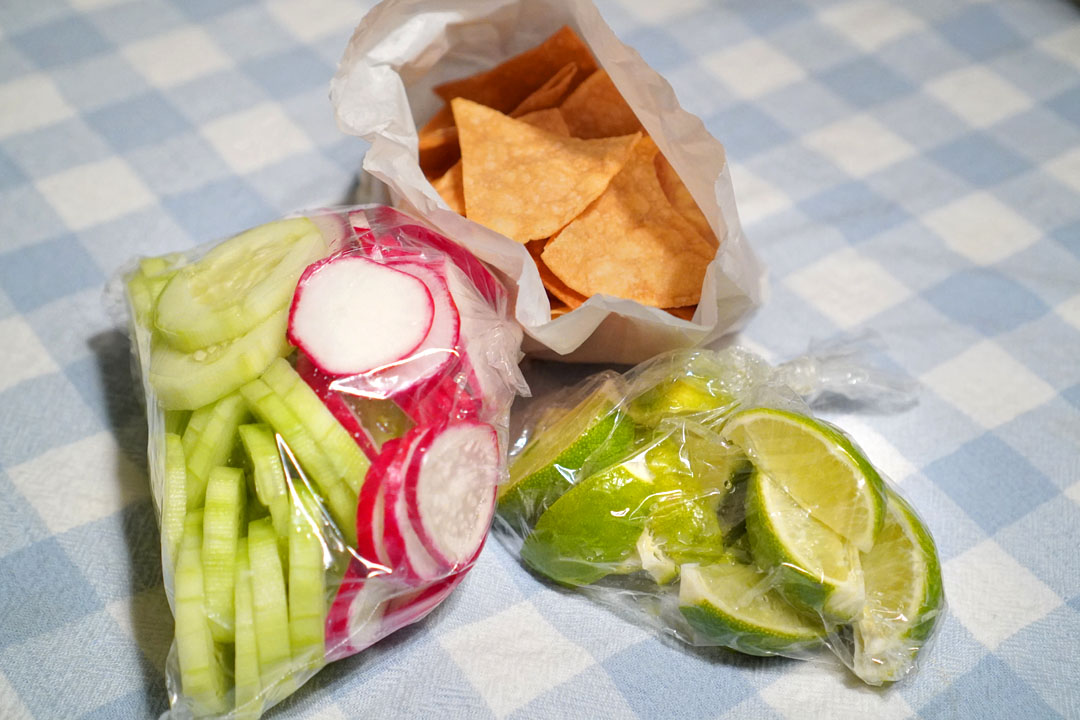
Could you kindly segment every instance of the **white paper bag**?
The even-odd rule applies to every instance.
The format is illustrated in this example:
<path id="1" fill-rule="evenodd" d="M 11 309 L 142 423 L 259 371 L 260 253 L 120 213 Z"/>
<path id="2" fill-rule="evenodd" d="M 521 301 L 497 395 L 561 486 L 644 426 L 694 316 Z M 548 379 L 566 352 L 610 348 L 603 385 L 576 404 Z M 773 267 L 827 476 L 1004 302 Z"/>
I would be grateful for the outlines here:
<path id="1" fill-rule="evenodd" d="M 451 236 L 502 273 L 516 292 L 514 312 L 526 335 L 524 350 L 537 356 L 577 362 L 637 363 L 662 351 L 707 343 L 740 326 L 763 298 L 764 270 L 742 234 L 723 146 L 705 129 L 700 120 L 681 108 L 670 85 L 633 50 L 618 39 L 589 0 L 386 0 L 371 10 L 355 30 L 330 87 L 339 127 L 372 143 L 362 168 L 388 185 L 393 203 Z M 565 24 L 581 36 L 693 195 L 721 242 L 716 256 L 708 268 L 694 321 L 683 321 L 660 309 L 609 296 L 592 296 L 584 305 L 552 321 L 545 289 L 525 247 L 450 210 L 422 173 L 418 160 L 416 129 L 439 109 L 443 102 L 431 91 L 435 85 L 489 69 L 507 58 L 537 45 Z"/>

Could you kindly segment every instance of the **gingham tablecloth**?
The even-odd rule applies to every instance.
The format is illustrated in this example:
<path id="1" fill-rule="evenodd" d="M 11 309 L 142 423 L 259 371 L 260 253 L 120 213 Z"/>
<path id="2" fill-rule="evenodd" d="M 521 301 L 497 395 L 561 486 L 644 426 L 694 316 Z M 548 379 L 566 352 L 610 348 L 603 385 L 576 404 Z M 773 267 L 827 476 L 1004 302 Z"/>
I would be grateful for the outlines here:
<path id="1" fill-rule="evenodd" d="M 744 343 L 776 360 L 800 353 L 810 340 L 870 328 L 888 344 L 877 359 L 920 380 L 919 404 L 902 414 L 832 414 L 855 435 L 928 521 L 942 554 L 949 613 L 917 676 L 883 693 L 862 687 L 834 664 L 755 659 L 667 643 L 582 598 L 538 583 L 493 541 L 461 589 L 430 618 L 357 657 L 331 665 L 272 715 L 276 717 L 767 718 L 1011 718 L 1080 717 L 1080 8 L 1065 0 L 769 2 L 609 0 L 600 7 L 615 30 L 671 81 L 682 101 L 727 145 L 745 230 L 771 271 L 772 295 L 741 336 Z M 348 36 L 367 4 L 337 0 L 250 2 L 243 0 L 3 0 L 0 17 L 0 718 L 151 718 L 167 708 L 162 669 L 173 627 L 161 585 L 157 532 L 146 485 L 144 416 L 134 397 L 127 342 L 102 309 L 102 285 L 128 257 L 189 247 L 297 209 L 346 199 L 365 146 L 335 130 L 326 87 Z M 532 367 L 535 376 L 577 377 L 581 371 Z"/>

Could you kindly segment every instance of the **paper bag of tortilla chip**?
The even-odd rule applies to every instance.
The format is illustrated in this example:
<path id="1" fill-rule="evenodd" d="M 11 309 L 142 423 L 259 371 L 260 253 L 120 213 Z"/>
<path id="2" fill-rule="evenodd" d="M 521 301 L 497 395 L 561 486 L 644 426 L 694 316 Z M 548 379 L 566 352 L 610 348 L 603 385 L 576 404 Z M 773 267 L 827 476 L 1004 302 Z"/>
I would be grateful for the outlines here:
<path id="1" fill-rule="evenodd" d="M 589 0 L 473 0 L 467 4 L 433 0 L 386 0 L 370 11 L 353 33 L 330 89 L 340 128 L 371 143 L 362 169 L 387 185 L 392 201 L 460 242 L 503 275 L 516 292 L 514 312 L 526 335 L 525 350 L 536 356 L 579 362 L 635 363 L 667 350 L 709 343 L 741 325 L 764 296 L 764 270 L 742 234 L 724 149 L 696 117 L 682 109 L 670 85 L 632 49 L 621 43 Z"/>

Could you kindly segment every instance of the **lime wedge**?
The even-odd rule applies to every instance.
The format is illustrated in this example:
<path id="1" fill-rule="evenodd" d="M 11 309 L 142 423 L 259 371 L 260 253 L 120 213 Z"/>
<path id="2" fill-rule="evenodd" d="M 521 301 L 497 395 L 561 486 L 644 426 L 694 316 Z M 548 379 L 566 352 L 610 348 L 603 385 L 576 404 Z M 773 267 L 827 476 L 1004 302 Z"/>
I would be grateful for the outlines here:
<path id="1" fill-rule="evenodd" d="M 749 481 L 746 502 L 746 523 L 747 533 L 755 562 L 764 569 L 775 568 L 779 591 L 794 604 L 844 622 L 851 620 L 861 611 L 864 599 L 863 582 L 857 549 L 817 520 L 763 473 L 757 470 Z"/>
<path id="2" fill-rule="evenodd" d="M 854 624 L 854 671 L 865 682 L 876 685 L 899 680 L 915 667 L 915 657 L 930 636 L 942 614 L 944 602 L 940 564 L 933 540 L 910 506 L 890 490 L 884 526 L 873 549 L 861 557 L 866 591 L 866 602 L 862 612 Z"/>
<path id="3" fill-rule="evenodd" d="M 620 387 L 614 379 L 605 382 L 579 404 L 535 435 L 509 467 L 510 479 L 499 491 L 499 515 L 517 532 L 525 533 L 548 507 L 580 479 L 580 471 L 588 463 L 591 468 L 600 469 L 624 456 L 629 451 L 634 439 L 634 425 L 616 409 L 622 395 Z"/>
<path id="4" fill-rule="evenodd" d="M 864 552 L 869 551 L 884 520 L 884 482 L 870 463 L 849 439 L 838 430 L 812 418 L 793 412 L 768 408 L 755 408 L 737 413 L 722 427 L 721 434 L 744 450 L 758 468 L 773 480 L 816 519 Z"/>
<path id="5" fill-rule="evenodd" d="M 771 588 L 772 579 L 752 565 L 745 565 L 730 558 L 708 565 L 687 564 L 680 567 L 679 608 L 691 626 L 709 642 L 726 646 L 739 651 L 757 655 L 794 654 L 814 648 L 821 644 L 825 631 L 818 619 L 800 613 Z"/>

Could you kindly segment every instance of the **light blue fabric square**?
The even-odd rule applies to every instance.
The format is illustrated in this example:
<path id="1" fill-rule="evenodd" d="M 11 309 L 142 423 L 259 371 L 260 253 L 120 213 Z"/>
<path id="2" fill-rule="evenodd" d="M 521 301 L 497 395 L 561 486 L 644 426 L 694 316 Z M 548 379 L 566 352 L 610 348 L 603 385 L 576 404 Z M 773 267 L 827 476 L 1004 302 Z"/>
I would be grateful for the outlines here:
<path id="1" fill-rule="evenodd" d="M 6 408 L 6 412 L 0 415 L 0 466 L 7 468 L 38 457 L 45 452 L 82 439 L 101 431 L 103 427 L 98 415 L 81 400 L 77 391 L 62 373 L 57 372 L 25 380 L 0 393 L 0 407 Z M 60 411 L 62 411 L 62 421 L 58 421 Z"/>
<path id="2" fill-rule="evenodd" d="M 941 283 L 925 291 L 922 297 L 955 322 L 965 324 L 988 336 L 1000 334 L 1039 317 L 1048 311 L 1046 305 L 1036 296 L 1000 272 L 987 268 L 975 268 L 953 274 Z"/>
<path id="3" fill-rule="evenodd" d="M 1044 316 L 1017 328 L 996 341 L 1027 368 L 1055 388 L 1064 388 L 1080 381 L 1080 362 L 1076 362 L 1075 346 L 1080 340 L 1080 331 L 1065 322 L 1055 313 L 1049 312 Z M 1076 438 L 1080 441 L 1080 429 Z"/>
<path id="4" fill-rule="evenodd" d="M 207 19 L 203 27 L 214 39 L 219 48 L 237 62 L 242 63 L 259 58 L 288 52 L 295 49 L 317 52 L 306 46 L 298 43 L 296 36 L 271 16 L 267 7 L 261 4 L 250 3 L 234 7 L 221 15 Z M 325 90 L 328 80 L 319 83 Z"/>
<path id="5" fill-rule="evenodd" d="M 71 9 L 69 5 L 61 0 L 24 0 L 20 2 L 10 2 L 0 3 L 0 26 L 4 27 L 6 35 L 22 32 L 27 29 L 43 25 L 60 19 L 71 14 Z"/>
<path id="6" fill-rule="evenodd" d="M 41 178 L 85 164 L 102 160 L 110 156 L 110 148 L 80 119 L 76 118 L 42 128 L 38 130 L 19 134 L 9 139 L 5 144 L 6 151 L 22 168 L 28 177 Z M 4 174 L 0 168 L 0 178 Z"/>
<path id="7" fill-rule="evenodd" d="M 895 203 L 876 194 L 863 181 L 852 181 L 834 187 L 800 202 L 799 209 L 812 219 L 823 225 L 838 229 L 851 244 L 859 243 L 906 222 L 911 219 L 910 215 Z"/>
<path id="8" fill-rule="evenodd" d="M 964 445 L 949 455 L 929 465 L 924 473 L 940 487 L 973 519 L 989 534 L 993 534 L 1057 495 L 1057 488 L 1022 456 L 992 434 L 986 434 Z"/>
<path id="9" fill-rule="evenodd" d="M 49 69 L 62 65 L 69 65 L 108 51 L 111 47 L 90 23 L 79 17 L 70 17 L 33 28 L 12 37 L 11 41 L 19 51 L 41 68 Z"/>
<path id="10" fill-rule="evenodd" d="M 117 46 L 129 44 L 177 29 L 186 22 L 184 16 L 167 2 L 160 0 L 144 0 L 140 2 L 126 2 L 97 9 L 90 17 L 91 21 L 107 39 Z"/>
<path id="11" fill-rule="evenodd" d="M 204 138 L 194 132 L 184 132 L 132 150 L 125 158 L 152 191 L 160 196 L 173 195 L 193 190 L 228 176 L 232 173 L 226 164 Z"/>
<path id="12" fill-rule="evenodd" d="M 1080 555 L 1077 551 L 1076 538 L 1058 530 L 1067 527 L 1080 528 L 1080 504 L 1066 497 L 1059 495 L 1037 507 L 1014 523 L 995 534 L 995 541 L 1063 599 L 1080 594 Z M 1074 481 L 1080 481 L 1078 476 Z"/>
<path id="13" fill-rule="evenodd" d="M 287 98 L 321 84 L 328 84 L 334 73 L 334 68 L 324 62 L 313 52 L 305 48 L 292 48 L 283 52 L 257 58 L 244 64 L 242 68 L 246 73 L 262 86 L 267 93 L 276 98 Z"/>
<path id="14" fill-rule="evenodd" d="M 213 182 L 196 189 L 164 198 L 163 203 L 175 218 L 178 224 L 200 243 L 224 238 L 248 228 L 274 219 L 275 212 L 248 183 L 236 176 Z"/>
<path id="15" fill-rule="evenodd" d="M 819 74 L 819 79 L 831 89 L 857 108 L 864 109 L 880 103 L 901 97 L 914 90 L 911 84 L 886 65 L 870 57 L 864 56 L 833 67 Z"/>
<path id="16" fill-rule="evenodd" d="M 678 67 L 692 61 L 692 57 L 686 51 L 682 44 L 662 27 L 646 27 L 627 34 L 626 42 L 638 49 L 648 63 L 659 72 L 663 74 L 670 69 Z"/>
<path id="17" fill-rule="evenodd" d="M 146 80 L 123 58 L 116 54 L 103 54 L 78 63 L 60 68 L 51 73 L 51 77 L 69 103 L 79 108 L 80 112 L 87 113 L 95 109 L 145 92 L 148 86 Z"/>
<path id="18" fill-rule="evenodd" d="M 952 16 L 938 26 L 938 30 L 950 43 L 976 60 L 986 60 L 1015 49 L 1022 44 L 1022 38 L 1011 26 L 1002 20 L 997 11 L 992 5 L 977 5 L 968 7 Z"/>
<path id="19" fill-rule="evenodd" d="M 28 546 L 48 538 L 51 534 L 37 513 L 0 468 L 0 560 L 4 556 L 20 551 Z"/>
<path id="20" fill-rule="evenodd" d="M 1039 695 L 996 656 L 990 655 L 964 676 L 957 679 L 948 689 L 919 709 L 921 716 L 931 720 L 955 718 L 960 707 L 965 716 L 982 718 L 986 720 L 1013 720 L 1018 717 L 1031 718 L 1054 718 L 1058 715 L 1043 701 Z"/>
<path id="21" fill-rule="evenodd" d="M 1044 701 L 1063 717 L 1068 718 L 1074 716 L 1076 709 L 1076 668 L 1080 666 L 1080 643 L 1075 642 L 1075 638 L 1080 637 L 1080 612 L 1067 605 L 1051 612 L 1044 618 L 1033 623 L 1002 643 L 994 654 L 1003 660 L 1019 678 L 1038 693 Z"/>
<path id="22" fill-rule="evenodd" d="M 205 124 L 219 117 L 248 109 L 268 100 L 266 94 L 250 79 L 236 69 L 227 69 L 192 80 L 171 90 L 170 98 L 174 105 L 195 124 Z"/>
<path id="23" fill-rule="evenodd" d="M 56 299 L 103 282 L 104 275 L 74 236 L 67 235 L 55 239 L 34 244 L 0 255 L 0 284 L 19 310 L 25 312 L 32 310 Z M 41 270 L 48 266 L 48 282 L 41 282 Z"/>
<path id="24" fill-rule="evenodd" d="M 125 153 L 135 148 L 149 144 L 157 144 L 193 129 L 192 124 L 158 92 L 152 91 L 145 94 L 103 107 L 87 115 L 87 122 L 120 152 Z"/>
<path id="25" fill-rule="evenodd" d="M 16 163 L 12 161 L 8 155 L 0 150 L 0 192 L 12 187 L 16 187 L 25 183 L 27 178 Z"/>
<path id="26" fill-rule="evenodd" d="M 964 137 L 930 151 L 929 156 L 941 165 L 976 187 L 994 186 L 1033 168 L 1034 165 L 985 135 L 971 133 Z"/>

